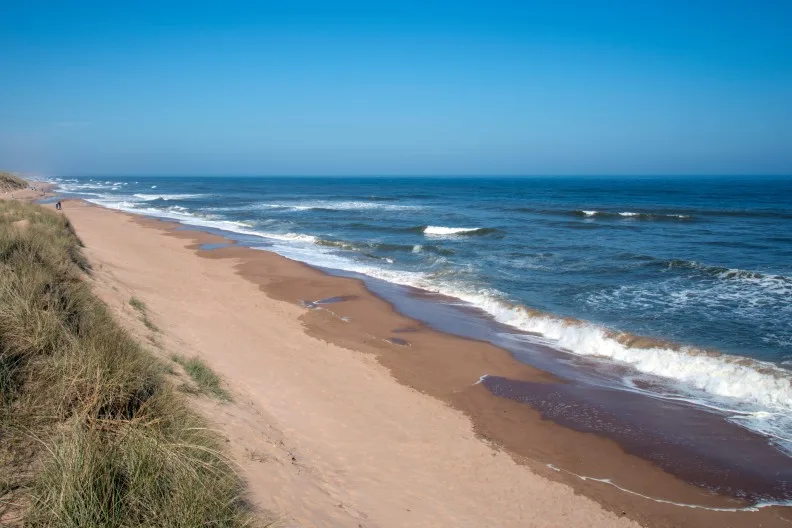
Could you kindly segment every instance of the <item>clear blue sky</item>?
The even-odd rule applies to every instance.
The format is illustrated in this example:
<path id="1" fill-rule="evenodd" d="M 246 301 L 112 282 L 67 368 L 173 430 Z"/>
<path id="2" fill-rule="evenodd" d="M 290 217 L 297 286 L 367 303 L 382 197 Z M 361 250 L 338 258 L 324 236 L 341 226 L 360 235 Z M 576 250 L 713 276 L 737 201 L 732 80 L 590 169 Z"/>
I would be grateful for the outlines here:
<path id="1" fill-rule="evenodd" d="M 281 0 L 276 2 L 73 1 L 0 0 L 0 167 L 46 174 L 235 174 L 792 174 L 792 2 L 787 0 L 696 0 L 411 2 L 318 2 Z"/>

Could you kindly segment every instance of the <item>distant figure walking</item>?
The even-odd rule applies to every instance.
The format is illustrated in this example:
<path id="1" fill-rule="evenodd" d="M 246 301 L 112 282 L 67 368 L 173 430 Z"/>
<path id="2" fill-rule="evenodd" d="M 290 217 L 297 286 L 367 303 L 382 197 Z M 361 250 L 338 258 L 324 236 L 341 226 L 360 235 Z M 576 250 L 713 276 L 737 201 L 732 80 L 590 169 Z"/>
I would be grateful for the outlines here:
<path id="1" fill-rule="evenodd" d="M 61 201 L 57 201 L 55 205 L 57 211 L 62 209 L 62 206 Z"/>

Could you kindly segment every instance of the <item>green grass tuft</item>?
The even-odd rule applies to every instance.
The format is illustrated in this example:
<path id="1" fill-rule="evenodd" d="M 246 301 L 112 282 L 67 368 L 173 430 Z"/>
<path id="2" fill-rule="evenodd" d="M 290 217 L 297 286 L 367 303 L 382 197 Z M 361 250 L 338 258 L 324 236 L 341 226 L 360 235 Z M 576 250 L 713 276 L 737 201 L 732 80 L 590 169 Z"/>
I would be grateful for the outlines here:
<path id="1" fill-rule="evenodd" d="M 146 304 L 142 301 L 133 296 L 129 301 L 130 305 L 139 312 L 141 313 L 141 320 L 148 329 L 153 332 L 158 333 L 160 332 L 160 329 L 152 322 L 148 316 Z"/>
<path id="2" fill-rule="evenodd" d="M 230 401 L 232 397 L 223 389 L 221 379 L 204 361 L 197 357 L 188 358 L 178 355 L 172 355 L 171 358 L 182 366 L 187 373 L 194 381 L 201 392 L 207 393 L 225 401 Z"/>
<path id="3" fill-rule="evenodd" d="M 133 298 L 130 298 L 129 303 L 133 308 L 142 313 L 145 313 L 147 308 L 145 303 L 139 299 L 135 297 L 131 297 Z"/>
<path id="4" fill-rule="evenodd" d="M 240 496 L 243 490 L 232 466 L 220 449 L 220 440 L 187 405 L 185 399 L 165 378 L 165 367 L 118 325 L 102 302 L 94 296 L 83 275 L 91 269 L 81 251 L 82 244 L 64 216 L 35 205 L 0 201 L 0 518 L 26 526 L 188 527 L 197 526 L 248 526 L 252 519 Z M 18 220 L 26 220 L 23 228 L 18 227 Z"/>
<path id="5" fill-rule="evenodd" d="M 151 331 L 156 333 L 160 332 L 160 329 L 151 321 L 147 315 L 143 315 L 142 321 L 146 327 L 147 328 Z"/>

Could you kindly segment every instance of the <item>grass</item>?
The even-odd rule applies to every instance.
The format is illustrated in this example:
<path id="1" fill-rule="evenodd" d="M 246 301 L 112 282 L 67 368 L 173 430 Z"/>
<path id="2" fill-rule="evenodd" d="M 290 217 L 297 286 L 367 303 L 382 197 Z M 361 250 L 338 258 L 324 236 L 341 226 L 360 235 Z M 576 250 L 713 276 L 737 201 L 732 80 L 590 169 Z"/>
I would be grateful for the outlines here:
<path id="1" fill-rule="evenodd" d="M 146 304 L 142 301 L 133 296 L 129 301 L 129 304 L 141 314 L 141 319 L 145 326 L 151 331 L 155 333 L 160 332 L 160 329 L 152 322 L 148 316 Z"/>
<path id="2" fill-rule="evenodd" d="M 198 387 L 201 392 L 212 395 L 224 401 L 230 401 L 231 397 L 223 388 L 221 384 L 221 379 L 204 361 L 197 357 L 189 358 L 175 354 L 171 356 L 172 360 L 181 365 L 187 374 L 191 377 Z"/>
<path id="3" fill-rule="evenodd" d="M 160 332 L 160 329 L 149 319 L 147 315 L 143 315 L 142 321 L 146 327 L 146 328 L 155 333 Z"/>
<path id="4" fill-rule="evenodd" d="M 129 303 L 133 308 L 142 313 L 145 313 L 147 308 L 145 303 L 135 297 L 131 297 L 133 298 L 130 298 Z"/>
<path id="5" fill-rule="evenodd" d="M 0 524 L 25 526 L 190 527 L 233 527 L 250 525 L 252 519 L 242 499 L 240 482 L 221 448 L 221 442 L 165 378 L 165 367 L 116 323 L 103 303 L 94 296 L 83 277 L 91 270 L 81 251 L 82 244 L 65 217 L 35 205 L 0 201 Z"/>
<path id="6" fill-rule="evenodd" d="M 27 182 L 24 180 L 10 173 L 6 172 L 0 172 L 0 191 L 4 192 L 18 190 L 27 188 Z"/>

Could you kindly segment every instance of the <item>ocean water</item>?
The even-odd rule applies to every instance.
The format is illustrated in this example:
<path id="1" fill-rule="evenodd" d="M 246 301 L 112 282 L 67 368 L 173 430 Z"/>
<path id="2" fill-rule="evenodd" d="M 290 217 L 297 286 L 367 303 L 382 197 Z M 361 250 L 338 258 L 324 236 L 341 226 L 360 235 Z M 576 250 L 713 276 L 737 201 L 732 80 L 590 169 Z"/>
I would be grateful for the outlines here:
<path id="1" fill-rule="evenodd" d="M 103 206 L 221 230 L 251 246 L 260 247 L 320 267 L 356 273 L 449 296 L 474 307 L 515 331 L 515 336 L 555 348 L 565 354 L 612 366 L 621 388 L 672 400 L 682 400 L 723 412 L 727 420 L 766 436 L 776 447 L 792 454 L 792 179 L 744 178 L 363 178 L 116 177 L 57 179 L 61 193 L 76 195 Z"/>

